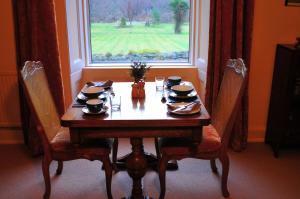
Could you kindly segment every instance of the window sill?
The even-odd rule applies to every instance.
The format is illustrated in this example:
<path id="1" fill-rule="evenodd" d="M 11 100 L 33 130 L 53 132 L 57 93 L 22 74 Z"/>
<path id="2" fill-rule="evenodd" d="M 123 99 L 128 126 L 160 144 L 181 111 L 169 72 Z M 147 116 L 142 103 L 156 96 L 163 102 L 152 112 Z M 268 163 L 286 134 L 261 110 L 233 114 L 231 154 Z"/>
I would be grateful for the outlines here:
<path id="1" fill-rule="evenodd" d="M 83 68 L 83 70 L 86 69 L 110 69 L 112 70 L 117 69 L 129 69 L 130 67 L 130 65 L 129 64 L 111 65 L 105 65 L 91 64 Z M 197 66 L 192 65 L 188 64 L 184 65 L 183 64 L 177 65 L 178 64 L 166 65 L 158 65 L 146 64 L 151 66 L 151 69 L 186 69 L 184 68 L 188 69 L 197 68 Z"/>

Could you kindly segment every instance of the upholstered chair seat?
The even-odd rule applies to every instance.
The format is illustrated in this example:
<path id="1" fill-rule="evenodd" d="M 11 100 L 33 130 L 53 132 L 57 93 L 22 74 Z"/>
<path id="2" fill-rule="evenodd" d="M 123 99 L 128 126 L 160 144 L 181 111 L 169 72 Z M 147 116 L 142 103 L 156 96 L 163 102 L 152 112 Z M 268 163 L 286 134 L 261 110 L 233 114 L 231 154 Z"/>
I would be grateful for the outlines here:
<path id="1" fill-rule="evenodd" d="M 84 140 L 77 146 L 72 144 L 70 140 L 70 138 L 69 129 L 67 128 L 62 127 L 58 132 L 51 142 L 52 150 L 56 153 L 63 152 L 61 153 L 68 154 L 68 156 L 76 156 L 76 154 L 81 154 L 77 157 L 79 157 L 83 155 L 85 150 L 89 150 L 93 147 L 93 153 L 96 154 L 101 155 L 110 154 L 111 149 L 113 144 L 113 140 L 109 139 L 88 139 Z"/>
<path id="2" fill-rule="evenodd" d="M 189 154 L 193 149 L 193 140 L 190 138 L 162 138 L 158 140 L 159 144 L 159 148 L 161 149 L 161 153 L 171 155 L 175 153 Z M 217 151 L 220 149 L 221 145 L 221 139 L 215 128 L 211 125 L 209 125 L 203 127 L 203 132 L 201 143 L 197 145 L 197 153 L 198 155 L 204 153 L 212 152 Z"/>

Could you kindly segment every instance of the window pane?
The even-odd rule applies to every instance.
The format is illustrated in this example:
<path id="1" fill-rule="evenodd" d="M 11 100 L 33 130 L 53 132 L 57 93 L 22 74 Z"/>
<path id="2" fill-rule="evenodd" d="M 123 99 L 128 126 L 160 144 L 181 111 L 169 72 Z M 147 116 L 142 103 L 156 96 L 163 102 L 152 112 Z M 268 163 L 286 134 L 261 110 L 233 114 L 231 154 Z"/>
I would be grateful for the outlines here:
<path id="1" fill-rule="evenodd" d="M 91 57 L 92 63 L 121 63 L 134 61 L 153 62 L 173 62 L 189 63 L 190 19 L 190 0 L 89 0 L 89 13 L 91 53 Z"/>

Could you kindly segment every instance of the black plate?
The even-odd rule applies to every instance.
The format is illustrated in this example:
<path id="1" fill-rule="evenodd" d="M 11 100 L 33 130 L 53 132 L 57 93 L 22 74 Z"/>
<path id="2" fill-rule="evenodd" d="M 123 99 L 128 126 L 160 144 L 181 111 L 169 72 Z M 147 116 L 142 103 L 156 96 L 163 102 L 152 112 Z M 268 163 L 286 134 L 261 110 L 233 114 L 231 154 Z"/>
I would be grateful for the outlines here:
<path id="1" fill-rule="evenodd" d="M 76 101 L 80 104 L 85 104 L 88 99 L 86 96 L 85 96 L 80 92 L 77 96 Z M 102 93 L 97 97 L 100 99 L 104 101 L 104 103 L 107 99 L 107 94 L 104 92 Z"/>
<path id="2" fill-rule="evenodd" d="M 83 107 L 82 110 L 85 114 L 90 115 L 99 115 L 104 113 L 109 109 L 107 108 L 109 107 L 105 106 L 98 112 L 90 112 L 87 107 Z"/>
<path id="3" fill-rule="evenodd" d="M 172 91 L 170 91 L 168 95 L 169 99 L 173 101 L 178 101 L 176 102 L 181 101 L 186 102 L 193 101 L 199 98 L 198 97 L 196 90 L 195 92 L 195 90 L 193 91 L 187 95 L 184 96 L 178 95 L 174 92 Z"/>

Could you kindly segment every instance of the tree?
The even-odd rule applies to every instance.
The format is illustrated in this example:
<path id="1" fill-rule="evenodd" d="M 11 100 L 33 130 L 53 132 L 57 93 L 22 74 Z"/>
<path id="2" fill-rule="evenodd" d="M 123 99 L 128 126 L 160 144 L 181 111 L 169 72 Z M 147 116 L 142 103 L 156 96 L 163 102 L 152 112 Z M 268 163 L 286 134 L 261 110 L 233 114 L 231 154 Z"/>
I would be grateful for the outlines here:
<path id="1" fill-rule="evenodd" d="M 160 11 L 157 9 L 153 9 L 152 12 L 153 24 L 159 24 L 160 22 Z"/>
<path id="2" fill-rule="evenodd" d="M 184 19 L 186 15 L 189 8 L 189 7 L 188 3 L 184 0 L 172 0 L 170 4 L 172 10 L 174 14 L 175 24 L 175 34 L 180 34 L 181 32 L 181 27 L 184 21 Z"/>
<path id="3" fill-rule="evenodd" d="M 141 9 L 140 7 L 142 6 L 140 0 L 122 0 L 120 3 L 120 7 L 121 11 L 123 14 L 123 16 L 127 18 L 130 24 L 131 26 L 132 24 L 132 22 L 136 16 L 138 16 L 139 13 Z"/>

